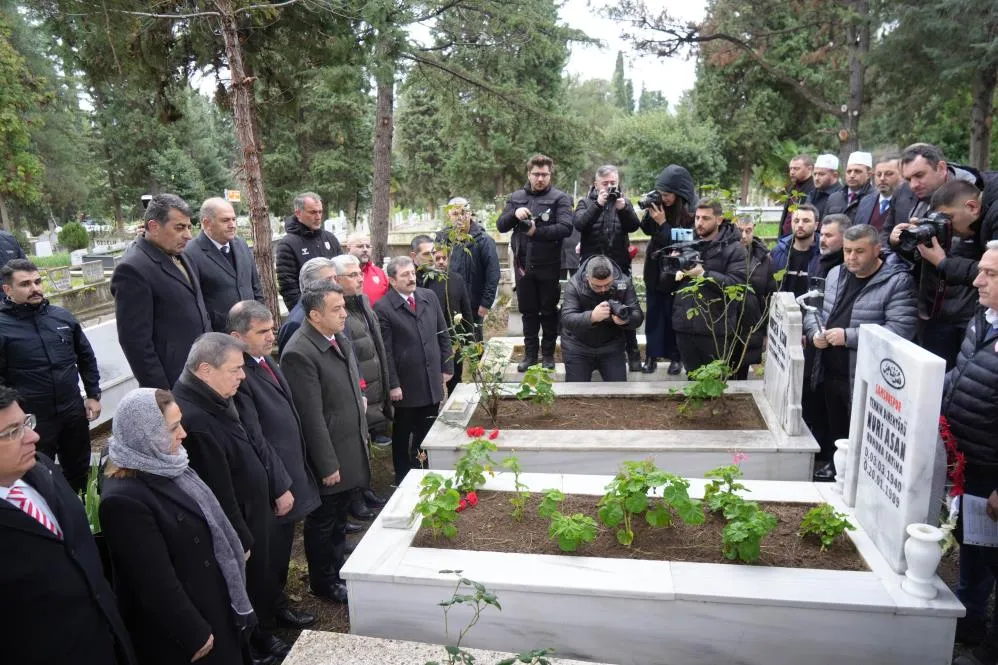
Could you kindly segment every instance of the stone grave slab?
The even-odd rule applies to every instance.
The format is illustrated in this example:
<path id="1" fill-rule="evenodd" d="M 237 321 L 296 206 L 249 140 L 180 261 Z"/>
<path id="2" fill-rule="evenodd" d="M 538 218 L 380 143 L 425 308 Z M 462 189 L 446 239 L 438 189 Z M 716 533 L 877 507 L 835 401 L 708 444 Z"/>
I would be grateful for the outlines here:
<path id="1" fill-rule="evenodd" d="M 46 271 L 49 281 L 55 290 L 59 292 L 67 291 L 72 289 L 71 273 L 69 267 L 62 267 L 58 268 L 53 268 Z"/>
<path id="2" fill-rule="evenodd" d="M 70 261 L 72 266 L 77 266 L 81 265 L 84 261 L 84 257 L 87 253 L 87 250 L 83 249 L 71 251 L 70 254 Z"/>
<path id="3" fill-rule="evenodd" d="M 802 315 L 792 293 L 778 292 L 771 295 L 767 338 L 768 336 L 764 381 L 766 397 L 776 412 L 779 421 L 788 434 L 798 435 L 804 432 L 805 426 L 802 416 L 801 398 L 803 389 L 803 382 L 810 379 L 804 376 L 804 356 L 801 341 L 803 333 Z"/>
<path id="4" fill-rule="evenodd" d="M 83 279 L 85 284 L 90 284 L 102 281 L 104 280 L 104 263 L 101 261 L 88 261 L 81 264 Z"/>
<path id="5" fill-rule="evenodd" d="M 944 448 L 938 441 L 938 423 L 945 370 L 944 360 L 878 325 L 862 325 L 860 329 L 843 497 L 847 505 L 854 506 L 857 520 L 865 528 L 895 572 L 902 573 L 906 567 L 904 556 L 905 528 L 912 523 L 937 524 L 942 501 L 946 469 Z"/>
<path id="6" fill-rule="evenodd" d="M 34 254 L 39 257 L 48 257 L 53 255 L 52 247 L 52 243 L 47 240 L 37 240 L 34 244 Z"/>

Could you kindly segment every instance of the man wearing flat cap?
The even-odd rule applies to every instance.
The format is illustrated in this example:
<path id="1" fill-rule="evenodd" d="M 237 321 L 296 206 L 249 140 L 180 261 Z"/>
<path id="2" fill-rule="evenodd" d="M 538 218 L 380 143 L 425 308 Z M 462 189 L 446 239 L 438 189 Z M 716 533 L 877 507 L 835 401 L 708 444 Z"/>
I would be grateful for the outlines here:
<path id="1" fill-rule="evenodd" d="M 867 196 L 874 196 L 878 193 L 873 187 L 871 181 L 873 161 L 872 154 L 868 152 L 854 152 L 849 155 L 845 172 L 846 187 L 838 192 L 830 196 L 824 214 L 845 214 L 850 218 L 851 222 L 855 222 L 858 208 L 862 199 Z"/>

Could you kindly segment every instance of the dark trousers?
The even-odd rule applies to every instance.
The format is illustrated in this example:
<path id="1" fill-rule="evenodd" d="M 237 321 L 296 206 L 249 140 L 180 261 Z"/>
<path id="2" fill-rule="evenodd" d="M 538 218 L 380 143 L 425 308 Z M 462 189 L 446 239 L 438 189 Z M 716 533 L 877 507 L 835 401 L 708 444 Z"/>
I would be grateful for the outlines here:
<path id="1" fill-rule="evenodd" d="M 410 469 L 421 468 L 416 456 L 422 451 L 421 444 L 433 424 L 438 413 L 439 404 L 432 404 L 427 406 L 417 407 L 395 407 L 392 440 L 393 462 L 395 473 L 395 482 L 396 486 L 400 484 Z"/>
<path id="2" fill-rule="evenodd" d="M 966 620 L 973 621 L 987 622 L 988 608 L 988 600 L 995 587 L 995 581 L 998 576 L 998 548 L 992 548 L 961 544 L 959 552 L 959 577 L 955 592 L 958 598 L 966 606 Z M 986 642 L 994 647 L 998 647 L 998 603 L 993 609 Z"/>
<path id="3" fill-rule="evenodd" d="M 565 364 L 566 382 L 590 382 L 594 371 L 599 370 L 603 382 L 620 381 L 626 381 L 626 358 L 624 344 L 618 343 L 596 348 L 583 345 L 562 337 L 562 356 Z"/>
<path id="4" fill-rule="evenodd" d="M 273 573 L 273 581 L 275 593 L 274 607 L 275 611 L 287 607 L 288 599 L 285 593 L 293 545 L 295 529 L 295 521 L 276 523 L 271 539 L 271 569 Z M 272 626 L 263 626 L 268 629 Z"/>
<path id="5" fill-rule="evenodd" d="M 454 355 L 453 361 L 454 367 L 454 373 L 451 379 L 446 384 L 448 395 L 452 394 L 457 385 L 461 382 L 463 373 L 463 361 L 461 358 L 460 351 Z"/>
<path id="6" fill-rule="evenodd" d="M 825 457 L 826 449 L 825 441 L 829 439 L 828 430 L 828 417 L 827 406 L 825 402 L 823 385 L 812 386 L 813 369 L 816 355 L 819 351 L 814 347 L 809 345 L 804 347 L 804 356 L 805 362 L 803 387 L 801 396 L 802 418 L 812 435 L 822 448 L 817 458 L 822 461 L 831 461 L 832 456 Z M 834 453 L 834 439 L 831 452 Z"/>
<path id="7" fill-rule="evenodd" d="M 525 355 L 536 357 L 539 345 L 543 356 L 550 356 L 554 354 L 559 322 L 558 305 L 560 297 L 560 285 L 556 275 L 549 277 L 528 271 L 518 279 L 516 290 L 518 306 L 522 316 Z M 539 343 L 539 334 L 543 329 L 543 340 Z"/>
<path id="8" fill-rule="evenodd" d="M 935 320 L 919 320 L 917 340 L 920 346 L 942 358 L 946 361 L 946 371 L 952 369 L 955 365 L 966 330 L 966 324 L 959 324 L 942 322 Z"/>
<path id="9" fill-rule="evenodd" d="M 303 532 L 303 543 L 309 571 L 309 580 L 311 588 L 316 591 L 327 590 L 335 584 L 341 582 L 340 571 L 345 559 L 345 529 L 348 517 L 348 510 L 352 492 L 344 491 L 338 493 L 321 495 L 321 505 L 305 517 Z"/>
<path id="10" fill-rule="evenodd" d="M 647 310 L 645 319 L 646 353 L 646 358 L 665 358 L 671 361 L 679 361 L 680 355 L 675 333 L 672 326 L 672 315 L 673 295 L 655 290 L 649 290 L 646 297 Z"/>
<path id="11" fill-rule="evenodd" d="M 78 493 L 85 487 L 90 467 L 90 440 L 89 425 L 84 404 L 82 400 L 72 409 L 50 417 L 38 418 L 35 431 L 41 437 L 35 448 L 52 458 L 58 457 L 58 462 L 63 474 L 73 491 Z"/>
<path id="12" fill-rule="evenodd" d="M 628 359 L 635 358 L 640 359 L 640 353 L 637 338 L 637 334 L 636 330 L 625 331 L 626 351 Z"/>
<path id="13" fill-rule="evenodd" d="M 822 461 L 832 461 L 835 450 L 834 442 L 839 439 L 848 438 L 852 403 L 850 381 L 848 377 L 826 376 L 821 386 L 824 398 L 827 428 L 824 440 L 818 440 L 821 450 L 817 458 Z"/>
<path id="14" fill-rule="evenodd" d="M 277 599 L 281 590 L 277 585 L 271 558 L 273 537 L 275 528 L 275 516 L 271 514 L 252 517 L 245 515 L 254 542 L 251 548 L 251 556 L 246 562 L 246 586 L 247 594 L 261 627 L 273 625 Z"/>
<path id="15" fill-rule="evenodd" d="M 713 337 L 709 335 L 700 335 L 677 333 L 676 339 L 681 359 L 687 374 L 715 360 L 718 356 Z"/>

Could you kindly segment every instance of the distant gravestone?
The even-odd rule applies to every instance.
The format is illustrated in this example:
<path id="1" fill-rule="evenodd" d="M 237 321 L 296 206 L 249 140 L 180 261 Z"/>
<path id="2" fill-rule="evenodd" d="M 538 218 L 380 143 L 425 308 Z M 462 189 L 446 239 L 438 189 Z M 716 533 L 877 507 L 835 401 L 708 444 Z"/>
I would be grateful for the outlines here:
<path id="1" fill-rule="evenodd" d="M 71 266 L 77 266 L 81 265 L 84 261 L 84 256 L 88 253 L 85 249 L 70 251 L 70 262 Z"/>
<path id="2" fill-rule="evenodd" d="M 47 269 L 47 276 L 54 289 L 58 292 L 64 292 L 72 289 L 72 281 L 69 267 Z"/>
<path id="3" fill-rule="evenodd" d="M 47 257 L 52 256 L 52 244 L 47 240 L 37 240 L 34 244 L 34 254 L 38 257 Z"/>
<path id="4" fill-rule="evenodd" d="M 847 504 L 855 507 L 855 516 L 895 571 L 900 573 L 905 571 L 904 546 L 907 525 L 914 523 L 937 523 L 942 504 L 946 467 L 945 452 L 938 440 L 938 423 L 945 370 L 944 360 L 878 325 L 862 325 L 860 329 L 852 402 L 849 442 L 845 473 L 844 498 Z"/>
<path id="5" fill-rule="evenodd" d="M 89 261 L 81 264 L 83 280 L 85 284 L 90 284 L 102 281 L 104 280 L 104 261 Z"/>
<path id="6" fill-rule="evenodd" d="M 802 315 L 792 293 L 778 292 L 771 295 L 767 336 L 768 340 L 764 377 L 764 393 L 784 430 L 791 435 L 800 435 L 806 431 L 802 416 L 801 398 L 803 389 L 803 382 L 810 377 L 804 377 L 804 355 L 801 341 L 803 333 Z"/>

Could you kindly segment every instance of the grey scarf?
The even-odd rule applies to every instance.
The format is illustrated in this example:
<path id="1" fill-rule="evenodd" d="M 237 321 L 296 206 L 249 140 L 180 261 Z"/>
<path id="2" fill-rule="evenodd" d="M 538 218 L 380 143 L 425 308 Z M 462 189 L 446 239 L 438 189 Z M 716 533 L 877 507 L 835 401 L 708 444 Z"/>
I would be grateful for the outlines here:
<path id="1" fill-rule="evenodd" d="M 251 624 L 253 609 L 246 593 L 245 562 L 243 549 L 239 538 L 211 490 L 188 465 L 188 454 L 182 446 L 175 454 L 167 453 L 172 441 L 162 413 L 156 402 L 154 389 L 140 388 L 131 391 L 122 399 L 115 414 L 109 446 L 109 459 L 118 466 L 172 479 L 183 492 L 196 502 L 210 530 L 215 557 L 227 586 L 231 605 L 240 626 Z"/>

